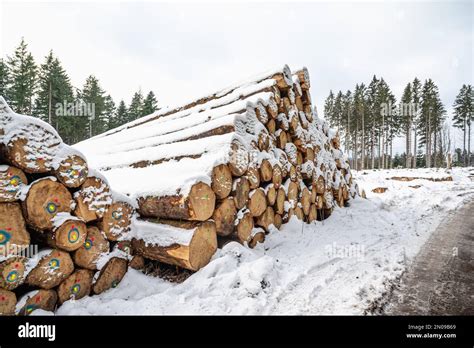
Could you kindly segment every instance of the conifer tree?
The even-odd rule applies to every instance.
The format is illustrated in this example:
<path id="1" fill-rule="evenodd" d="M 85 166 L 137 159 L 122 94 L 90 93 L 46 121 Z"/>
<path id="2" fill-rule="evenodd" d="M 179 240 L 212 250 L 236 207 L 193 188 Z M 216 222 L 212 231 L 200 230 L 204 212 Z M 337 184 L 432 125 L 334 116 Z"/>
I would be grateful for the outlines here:
<path id="1" fill-rule="evenodd" d="M 143 96 L 141 90 L 139 90 L 139 91 L 135 93 L 133 97 L 129 107 L 128 114 L 129 117 L 128 121 L 132 121 L 137 119 L 144 115 L 143 112 Z"/>
<path id="2" fill-rule="evenodd" d="M 421 103 L 421 83 L 419 79 L 415 77 L 415 79 L 413 80 L 411 92 L 412 92 L 412 100 L 414 112 L 413 123 L 413 130 L 414 128 L 413 137 L 413 157 L 412 168 L 416 168 L 417 166 L 418 145 L 417 142 L 417 125 L 419 121 L 421 109 L 420 101 Z"/>
<path id="3" fill-rule="evenodd" d="M 143 102 L 143 106 L 142 115 L 148 115 L 154 113 L 158 108 L 158 104 L 157 100 L 153 91 L 150 91 L 147 95 Z"/>
<path id="4" fill-rule="evenodd" d="M 8 103 L 10 101 L 9 97 L 10 79 L 10 72 L 8 66 L 2 57 L 1 59 L 0 57 L 0 96 L 3 96 Z"/>
<path id="5" fill-rule="evenodd" d="M 58 59 L 54 57 L 53 52 L 50 51 L 44 62 L 40 67 L 38 81 L 38 90 L 34 110 L 34 115 L 44 120 L 52 125 L 60 134 L 64 138 L 68 138 L 68 133 L 72 130 L 69 126 L 69 120 L 62 115 L 58 110 L 74 100 L 73 89 L 69 77 L 61 65 Z"/>
<path id="6" fill-rule="evenodd" d="M 118 107 L 116 111 L 116 116 L 115 118 L 116 124 L 113 126 L 116 127 L 120 126 L 126 123 L 128 119 L 128 111 L 125 102 L 122 100 L 121 100 Z"/>
<path id="7" fill-rule="evenodd" d="M 8 66 L 10 73 L 11 88 L 9 90 L 9 96 L 11 100 L 12 107 L 19 113 L 32 114 L 33 108 L 33 101 L 36 89 L 37 79 L 37 68 L 32 55 L 28 50 L 25 40 L 22 38 L 20 44 L 16 49 L 13 55 L 8 58 Z"/>
<path id="8" fill-rule="evenodd" d="M 79 94 L 79 99 L 88 110 L 94 110 L 94 114 L 91 118 L 88 114 L 89 123 L 87 129 L 88 129 L 89 137 L 99 134 L 103 132 L 107 129 L 107 117 L 105 113 L 106 101 L 105 91 L 101 87 L 98 80 L 95 76 L 92 75 L 87 78 L 85 85 Z"/>
<path id="9" fill-rule="evenodd" d="M 454 110 L 453 121 L 454 126 L 461 129 L 463 133 L 463 144 L 462 161 L 464 165 L 470 165 L 470 155 L 471 123 L 474 122 L 474 91 L 471 85 L 466 85 L 464 84 L 455 99 L 453 106 Z M 467 151 L 466 148 L 466 138 L 467 140 Z"/>
<path id="10" fill-rule="evenodd" d="M 410 168 L 412 163 L 411 144 L 411 139 L 413 123 L 412 96 L 412 84 L 408 83 L 403 92 L 399 108 L 401 120 L 403 125 L 403 131 L 405 135 L 406 143 L 406 150 L 405 152 L 406 156 L 406 160 L 405 167 Z"/>

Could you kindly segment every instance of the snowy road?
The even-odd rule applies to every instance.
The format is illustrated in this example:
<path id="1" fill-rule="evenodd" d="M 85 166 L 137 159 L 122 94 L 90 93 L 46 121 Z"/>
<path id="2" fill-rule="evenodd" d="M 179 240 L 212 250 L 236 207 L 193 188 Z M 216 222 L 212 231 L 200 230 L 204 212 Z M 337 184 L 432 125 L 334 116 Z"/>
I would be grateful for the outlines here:
<path id="1" fill-rule="evenodd" d="M 474 200 L 454 213 L 444 222 L 439 226 L 417 256 L 413 264 L 402 277 L 382 308 L 383 314 L 406 315 L 474 315 Z"/>
<path id="2" fill-rule="evenodd" d="M 329 219 L 307 225 L 294 218 L 279 231 L 270 232 L 265 242 L 254 249 L 249 249 L 235 242 L 228 244 L 217 252 L 209 264 L 180 284 L 170 283 L 162 279 L 150 277 L 131 268 L 118 287 L 102 294 L 63 304 L 56 313 L 60 315 L 102 314 L 329 314 L 362 314 L 370 312 L 367 308 L 384 301 L 397 279 L 401 278 L 438 226 L 451 214 L 474 199 L 474 181 L 469 180 L 469 170 L 456 168 L 448 174 L 445 170 L 378 170 L 354 173 L 359 186 L 367 192 L 367 199 L 358 198 L 350 201 L 350 208 L 337 208 Z M 436 182 L 420 179 L 407 182 L 392 180 L 392 176 L 409 176 L 439 178 L 452 175 L 453 181 Z M 372 188 L 387 187 L 386 192 L 381 194 L 373 193 Z M 459 247 L 460 256 L 463 249 Z"/>

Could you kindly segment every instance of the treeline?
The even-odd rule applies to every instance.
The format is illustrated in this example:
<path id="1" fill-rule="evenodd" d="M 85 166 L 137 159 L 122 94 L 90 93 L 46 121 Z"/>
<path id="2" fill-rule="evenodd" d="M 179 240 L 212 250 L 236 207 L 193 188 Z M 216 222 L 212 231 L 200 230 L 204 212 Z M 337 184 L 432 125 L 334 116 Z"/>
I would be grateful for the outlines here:
<path id="1" fill-rule="evenodd" d="M 58 132 L 66 143 L 73 144 L 116 127 L 145 115 L 150 114 L 158 109 L 158 103 L 155 95 L 151 90 L 145 97 L 140 90 L 134 94 L 128 106 L 122 99 L 117 106 L 112 97 L 102 88 L 98 79 L 92 75 L 88 76 L 82 88 L 74 88 L 66 71 L 57 57 L 50 51 L 42 64 L 38 65 L 29 51 L 26 43 L 23 39 L 12 55 L 0 59 L 0 95 L 4 97 L 15 112 L 35 116 L 51 124 Z"/>
<path id="2" fill-rule="evenodd" d="M 423 82 L 416 78 L 407 84 L 399 102 L 385 80 L 374 76 L 369 84 L 356 84 L 354 90 L 345 92 L 339 91 L 335 94 L 331 91 L 325 102 L 324 113 L 331 126 L 337 129 L 354 169 L 392 168 L 396 166 L 403 166 L 408 168 L 442 166 L 451 160 L 451 139 L 450 128 L 446 122 L 447 112 L 441 100 L 438 87 L 431 78 Z M 472 156 L 470 151 L 471 125 L 474 120 L 474 95 L 471 85 L 463 85 L 454 103 L 453 125 L 461 129 L 464 135 L 463 150 L 456 149 L 458 164 L 470 165 Z M 401 136 L 405 137 L 405 153 L 393 156 L 393 140 Z"/>

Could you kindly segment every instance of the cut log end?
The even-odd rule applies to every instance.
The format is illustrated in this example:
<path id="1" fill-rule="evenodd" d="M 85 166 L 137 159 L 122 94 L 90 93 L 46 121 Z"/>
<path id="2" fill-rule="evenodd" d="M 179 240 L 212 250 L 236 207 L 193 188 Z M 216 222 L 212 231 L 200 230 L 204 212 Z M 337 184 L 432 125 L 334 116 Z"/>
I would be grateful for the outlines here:
<path id="1" fill-rule="evenodd" d="M 0 315 L 14 315 L 15 313 L 15 308 L 17 303 L 17 299 L 15 293 L 11 291 L 3 289 L 0 289 Z"/>
<path id="2" fill-rule="evenodd" d="M 60 182 L 67 187 L 76 188 L 80 186 L 84 183 L 87 178 L 88 174 L 88 167 L 86 161 L 81 156 L 75 155 L 71 155 L 62 160 L 58 168 L 54 173 Z"/>
<path id="3" fill-rule="evenodd" d="M 25 269 L 26 259 L 23 257 L 12 257 L 1 263 L 0 264 L 0 288 L 8 290 L 13 290 L 23 283 L 25 276 Z"/>
<path id="4" fill-rule="evenodd" d="M 215 194 L 218 199 L 223 199 L 227 197 L 230 193 L 232 189 L 232 174 L 228 166 L 224 164 L 222 164 L 215 167 L 212 172 L 212 182 L 211 187 Z"/>
<path id="5" fill-rule="evenodd" d="M 101 178 L 95 177 L 88 177 L 81 186 L 79 191 L 75 193 L 76 207 L 74 213 L 74 215 L 82 218 L 86 222 L 94 221 L 102 218 L 107 208 L 112 203 L 110 189 L 107 184 Z"/>
<path id="6" fill-rule="evenodd" d="M 81 221 L 75 220 L 67 220 L 51 233 L 49 233 L 49 237 L 50 245 L 57 248 L 70 252 L 78 249 L 82 246 L 86 239 L 87 233 L 87 228 L 85 223 Z"/>
<path id="7" fill-rule="evenodd" d="M 165 263 L 179 266 L 193 271 L 197 271 L 208 263 L 217 249 L 217 239 L 215 222 L 204 222 L 195 228 L 189 245 L 185 245 L 176 243 L 166 246 L 162 246 L 155 244 L 148 244 L 144 241 L 140 239 L 132 239 L 132 245 L 137 254 L 149 259 L 160 261 Z"/>
<path id="8" fill-rule="evenodd" d="M 243 214 L 243 215 L 239 220 L 236 227 L 236 235 L 238 240 L 242 243 L 246 242 L 250 242 L 253 228 L 254 228 L 254 223 L 252 215 L 249 211 L 248 211 Z"/>
<path id="9" fill-rule="evenodd" d="M 53 312 L 55 310 L 58 299 L 58 296 L 56 290 L 50 289 L 51 290 L 40 289 L 39 290 L 23 295 L 26 297 L 26 301 L 23 297 L 20 301 L 26 304 L 19 310 L 19 314 L 24 316 L 29 315 L 36 310 L 41 309 L 45 311 Z"/>
<path id="10" fill-rule="evenodd" d="M 94 293 L 99 294 L 105 291 L 116 287 L 120 282 L 123 278 L 126 273 L 128 263 L 126 259 L 121 258 L 117 257 L 112 257 L 107 263 L 101 270 L 97 279 L 92 287 Z"/>
<path id="11" fill-rule="evenodd" d="M 264 213 L 264 212 L 267 207 L 267 200 L 265 192 L 262 188 L 258 188 L 251 193 L 249 202 L 248 207 L 252 215 L 252 216 L 257 217 Z"/>
<path id="12" fill-rule="evenodd" d="M 61 304 L 68 300 L 77 300 L 89 295 L 90 294 L 93 276 L 93 272 L 89 270 L 79 269 L 73 273 L 59 285 L 58 289 L 58 293 L 59 303 Z"/>
<path id="13" fill-rule="evenodd" d="M 16 254 L 29 246 L 30 242 L 30 235 L 27 230 L 23 216 L 21 207 L 19 203 L 0 203 L 0 257 L 4 257 Z"/>
<path id="14" fill-rule="evenodd" d="M 242 209 L 247 203 L 249 198 L 250 186 L 250 182 L 247 178 L 243 177 L 241 177 L 236 179 L 233 185 L 233 190 L 232 194 L 236 208 L 237 209 Z"/>
<path id="15" fill-rule="evenodd" d="M 71 194 L 65 186 L 60 183 L 49 178 L 45 178 L 37 181 L 32 184 L 29 189 L 25 200 L 23 203 L 23 210 L 27 223 L 35 229 L 41 231 L 53 229 L 53 219 L 58 213 L 63 212 L 69 213 L 71 211 L 72 199 Z"/>
<path id="16" fill-rule="evenodd" d="M 144 217 L 155 217 L 169 219 L 204 221 L 210 218 L 214 212 L 216 196 L 210 186 L 204 183 L 200 182 L 192 186 L 188 196 L 179 195 L 156 197 L 152 196 L 140 198 L 138 202 L 140 215 Z"/>
<path id="17" fill-rule="evenodd" d="M 26 283 L 32 286 L 36 286 L 45 289 L 50 289 L 57 286 L 73 272 L 74 268 L 73 262 L 68 252 L 55 249 L 41 259 L 34 269 L 29 273 L 26 279 Z"/>
<path id="18" fill-rule="evenodd" d="M 219 203 L 214 212 L 212 218 L 215 221 L 217 234 L 221 236 L 227 236 L 233 233 L 234 227 L 234 223 L 237 211 L 235 205 L 234 200 L 231 196 L 230 198 L 226 199 Z"/>
<path id="19" fill-rule="evenodd" d="M 102 254 L 109 251 L 109 243 L 102 232 L 96 227 L 91 226 L 87 230 L 87 236 L 85 241 L 82 246 L 75 251 L 73 255 L 74 263 L 80 267 L 85 268 L 91 270 L 97 270 L 96 262 Z"/>
<path id="20" fill-rule="evenodd" d="M 23 171 L 15 167 L 11 166 L 8 166 L 3 169 L 0 168 L 0 202 L 13 202 L 19 200 L 19 192 L 24 186 L 28 184 L 27 178 Z"/>
<path id="21" fill-rule="evenodd" d="M 262 227 L 267 233 L 270 232 L 270 226 L 274 224 L 274 218 L 275 216 L 273 208 L 269 206 L 265 210 L 263 214 L 256 219 L 256 225 Z"/>
<path id="22" fill-rule="evenodd" d="M 133 207 L 129 204 L 124 202 L 115 202 L 108 206 L 102 219 L 98 224 L 98 226 L 105 234 L 107 238 L 111 241 L 116 241 L 124 237 L 130 230 L 131 222 L 134 211 Z"/>

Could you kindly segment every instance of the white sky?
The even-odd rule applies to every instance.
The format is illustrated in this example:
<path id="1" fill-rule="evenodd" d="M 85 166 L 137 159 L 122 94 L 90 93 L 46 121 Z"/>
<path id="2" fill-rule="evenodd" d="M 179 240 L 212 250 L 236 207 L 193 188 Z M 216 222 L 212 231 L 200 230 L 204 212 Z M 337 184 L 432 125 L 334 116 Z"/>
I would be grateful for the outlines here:
<path id="1" fill-rule="evenodd" d="M 112 95 L 117 104 L 122 97 L 128 105 L 134 92 L 140 87 L 145 94 L 149 89 L 155 92 L 162 106 L 178 103 L 213 91 L 255 74 L 286 63 L 292 67 L 307 66 L 311 74 L 313 99 L 322 115 L 323 101 L 330 90 L 351 89 L 359 82 L 369 82 L 373 74 L 384 77 L 399 100 L 404 86 L 416 76 L 422 80 L 431 76 L 438 85 L 446 107 L 450 112 L 454 98 L 463 83 L 473 83 L 474 34 L 473 1 L 415 2 L 331 2 L 327 1 L 311 2 L 212 2 L 178 3 L 151 1 L 24 1 L 0 0 L 0 53 L 2 57 L 11 54 L 23 36 L 38 63 L 42 63 L 45 56 L 51 48 L 60 59 L 70 76 L 75 87 L 81 87 L 88 75 L 93 74 L 98 77 L 104 89 Z M 455 140 L 457 147 L 461 139 L 458 133 Z"/>

